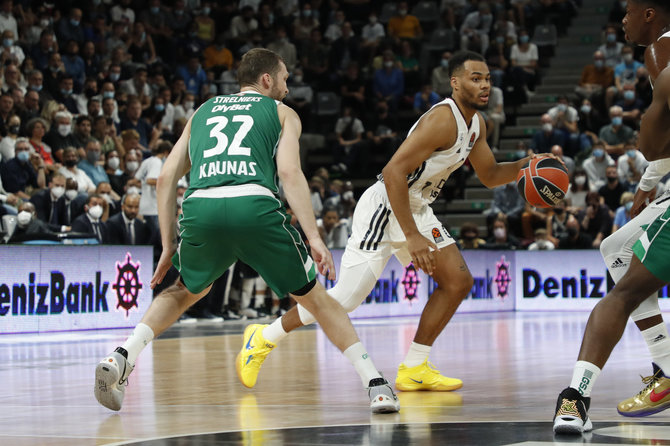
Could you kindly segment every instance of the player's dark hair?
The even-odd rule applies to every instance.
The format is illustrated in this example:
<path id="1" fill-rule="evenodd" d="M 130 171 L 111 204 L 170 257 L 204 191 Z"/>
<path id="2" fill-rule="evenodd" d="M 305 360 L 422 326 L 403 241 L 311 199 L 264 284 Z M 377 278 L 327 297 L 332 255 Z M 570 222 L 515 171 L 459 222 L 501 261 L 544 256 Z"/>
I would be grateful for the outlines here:
<path id="1" fill-rule="evenodd" d="M 670 14 L 670 3 L 666 0 L 630 0 L 635 3 L 652 6 L 654 8 L 660 9 L 666 13 Z"/>
<path id="2" fill-rule="evenodd" d="M 237 73 L 237 80 L 241 87 L 252 85 L 258 82 L 259 77 L 266 73 L 270 74 L 274 78 L 277 74 L 280 68 L 280 62 L 284 62 L 281 56 L 270 50 L 262 48 L 253 48 L 243 55 Z"/>
<path id="3" fill-rule="evenodd" d="M 480 54 L 475 52 L 469 51 L 459 51 L 454 54 L 449 60 L 449 77 L 451 77 L 460 70 L 464 67 L 465 62 L 471 60 L 485 62 L 484 57 Z"/>

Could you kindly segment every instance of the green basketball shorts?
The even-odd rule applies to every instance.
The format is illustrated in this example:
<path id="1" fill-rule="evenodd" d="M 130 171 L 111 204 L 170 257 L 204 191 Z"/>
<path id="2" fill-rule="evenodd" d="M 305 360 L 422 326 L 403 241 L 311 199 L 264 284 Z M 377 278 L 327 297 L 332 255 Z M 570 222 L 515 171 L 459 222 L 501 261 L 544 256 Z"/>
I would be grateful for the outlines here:
<path id="1" fill-rule="evenodd" d="M 647 227 L 645 231 L 639 239 L 633 246 L 633 252 L 639 259 L 644 266 L 655 276 L 663 281 L 670 282 L 670 208 L 660 215 Z"/>

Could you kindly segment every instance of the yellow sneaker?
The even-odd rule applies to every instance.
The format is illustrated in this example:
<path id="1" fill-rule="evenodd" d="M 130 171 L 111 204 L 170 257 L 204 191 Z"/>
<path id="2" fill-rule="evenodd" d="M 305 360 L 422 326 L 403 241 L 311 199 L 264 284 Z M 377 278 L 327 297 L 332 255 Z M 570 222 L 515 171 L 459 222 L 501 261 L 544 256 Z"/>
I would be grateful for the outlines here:
<path id="1" fill-rule="evenodd" d="M 461 380 L 444 376 L 426 359 L 422 364 L 414 367 L 408 368 L 404 364 L 400 364 L 396 380 L 395 385 L 398 390 L 405 391 L 432 390 L 433 391 L 451 391 L 461 388 L 463 384 Z"/>
<path id="2" fill-rule="evenodd" d="M 641 417 L 650 415 L 664 410 L 670 407 L 670 378 L 666 377 L 663 372 L 656 364 L 652 363 L 653 369 L 653 376 L 643 377 L 642 380 L 646 385 L 638 394 L 619 403 L 617 409 L 620 415 L 631 417 Z"/>
<path id="3" fill-rule="evenodd" d="M 260 368 L 266 357 L 276 345 L 265 340 L 262 335 L 263 330 L 268 324 L 253 324 L 246 327 L 243 338 L 243 346 L 236 359 L 236 368 L 238 377 L 244 386 L 251 388 L 255 386 Z"/>

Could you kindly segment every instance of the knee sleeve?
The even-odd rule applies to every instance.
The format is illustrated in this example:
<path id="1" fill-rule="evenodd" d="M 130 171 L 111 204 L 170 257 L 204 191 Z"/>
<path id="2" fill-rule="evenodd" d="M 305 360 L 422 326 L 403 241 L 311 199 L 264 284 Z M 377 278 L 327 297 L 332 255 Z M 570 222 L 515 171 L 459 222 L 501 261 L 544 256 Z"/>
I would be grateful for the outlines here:
<path id="1" fill-rule="evenodd" d="M 370 293 L 376 284 L 377 278 L 366 262 L 352 267 L 341 266 L 339 280 L 335 286 L 327 291 L 328 294 L 340 303 L 347 313 L 356 309 Z M 298 311 L 301 322 L 305 325 L 312 324 L 315 320 L 313 315 L 300 305 L 298 305 Z"/>
<path id="2" fill-rule="evenodd" d="M 640 320 L 646 319 L 661 314 L 661 312 L 658 301 L 658 293 L 654 293 L 642 302 L 631 314 L 631 319 L 636 322 Z"/>

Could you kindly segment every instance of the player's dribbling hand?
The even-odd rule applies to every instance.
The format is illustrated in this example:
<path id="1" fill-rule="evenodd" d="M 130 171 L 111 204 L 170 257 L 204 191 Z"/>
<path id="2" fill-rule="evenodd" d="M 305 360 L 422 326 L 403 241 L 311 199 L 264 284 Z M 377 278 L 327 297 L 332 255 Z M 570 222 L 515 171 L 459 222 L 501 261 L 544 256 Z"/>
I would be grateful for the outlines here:
<path id="1" fill-rule="evenodd" d="M 530 158 L 533 159 L 533 158 L 548 157 L 556 160 L 560 162 L 566 170 L 567 172 L 567 167 L 564 162 L 561 158 L 552 153 L 533 153 Z"/>
<path id="2" fill-rule="evenodd" d="M 419 233 L 407 237 L 408 250 L 415 265 L 427 274 L 432 275 L 435 265 L 434 251 L 438 249 L 436 245 Z"/>
<path id="3" fill-rule="evenodd" d="M 314 240 L 310 239 L 310 247 L 312 256 L 318 267 L 319 273 L 325 276 L 330 280 L 335 280 L 336 276 L 334 264 L 331 253 L 325 245 L 321 238 L 319 238 Z"/>
<path id="4" fill-rule="evenodd" d="M 636 217 L 639 213 L 643 211 L 650 202 L 654 200 L 656 191 L 655 187 L 649 191 L 644 191 L 641 189 L 639 187 L 634 196 L 633 203 L 630 212 L 632 218 Z"/>
<path id="5" fill-rule="evenodd" d="M 157 285 L 161 283 L 172 264 L 171 258 L 176 250 L 175 248 L 168 249 L 164 248 L 162 252 L 155 271 L 150 283 L 151 289 L 154 289 Z"/>

